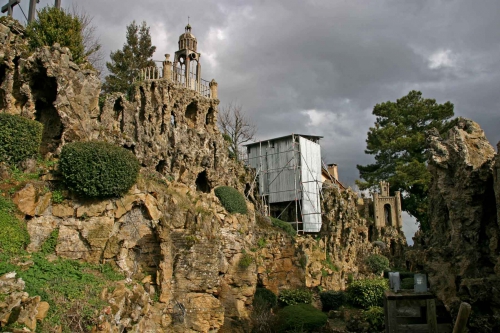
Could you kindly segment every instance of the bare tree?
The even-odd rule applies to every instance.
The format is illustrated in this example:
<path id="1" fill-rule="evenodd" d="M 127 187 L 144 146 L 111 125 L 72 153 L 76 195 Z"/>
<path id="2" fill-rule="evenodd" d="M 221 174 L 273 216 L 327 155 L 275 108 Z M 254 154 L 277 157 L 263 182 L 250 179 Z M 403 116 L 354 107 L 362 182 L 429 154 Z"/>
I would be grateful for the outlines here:
<path id="1" fill-rule="evenodd" d="M 234 154 L 236 160 L 239 160 L 239 149 L 241 145 L 253 139 L 256 133 L 256 126 L 250 122 L 247 116 L 242 110 L 242 105 L 230 103 L 228 105 L 221 107 L 219 112 L 218 123 L 221 130 L 226 139 L 230 144 L 230 152 Z"/>
<path id="2" fill-rule="evenodd" d="M 88 14 L 85 10 L 81 8 L 78 4 L 74 3 L 71 7 L 71 12 L 73 16 L 78 18 L 82 26 L 82 31 L 81 31 L 84 47 L 86 57 L 89 62 L 94 68 L 100 72 L 102 72 L 104 68 L 104 56 L 101 49 L 100 38 L 96 35 L 96 31 L 97 27 L 92 23 L 93 17 Z"/>

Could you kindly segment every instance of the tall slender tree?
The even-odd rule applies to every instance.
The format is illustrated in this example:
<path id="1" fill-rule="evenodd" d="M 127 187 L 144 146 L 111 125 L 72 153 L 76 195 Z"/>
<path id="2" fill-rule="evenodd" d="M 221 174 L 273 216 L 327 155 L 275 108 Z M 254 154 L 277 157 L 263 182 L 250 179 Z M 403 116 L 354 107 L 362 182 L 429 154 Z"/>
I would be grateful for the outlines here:
<path id="1" fill-rule="evenodd" d="M 141 68 L 156 65 L 151 58 L 156 49 L 152 44 L 150 33 L 150 29 L 144 21 L 139 27 L 134 20 L 127 28 L 126 37 L 126 42 L 121 50 L 110 53 L 111 62 L 107 62 L 106 66 L 110 73 L 109 75 L 105 77 L 105 82 L 102 89 L 106 93 L 117 92 L 128 93 L 133 82 L 134 78 L 136 78 Z"/>
<path id="2" fill-rule="evenodd" d="M 367 146 L 365 153 L 375 155 L 375 163 L 363 166 L 357 165 L 361 178 L 365 181 L 357 181 L 358 186 L 362 189 L 374 188 L 382 180 L 389 181 L 391 191 L 399 190 L 402 194 L 402 208 L 411 215 L 415 217 L 420 224 L 422 230 L 426 231 L 427 223 L 427 195 L 431 177 L 427 167 L 426 131 L 434 127 L 442 133 L 450 127 L 450 118 L 454 116 L 453 105 L 450 101 L 440 105 L 433 99 L 424 99 L 420 91 L 410 91 L 408 95 L 401 98 L 394 102 L 389 101 L 375 106 L 372 113 L 376 116 L 375 126 L 370 128 L 366 142 Z"/>

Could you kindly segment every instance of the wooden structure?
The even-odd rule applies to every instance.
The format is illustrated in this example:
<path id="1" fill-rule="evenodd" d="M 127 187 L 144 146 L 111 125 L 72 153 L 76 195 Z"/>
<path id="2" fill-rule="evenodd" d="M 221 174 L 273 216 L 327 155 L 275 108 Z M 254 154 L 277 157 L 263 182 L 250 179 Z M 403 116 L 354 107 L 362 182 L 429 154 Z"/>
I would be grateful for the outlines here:
<path id="1" fill-rule="evenodd" d="M 451 323 L 443 323 L 438 320 L 436 313 L 436 306 L 435 297 L 432 293 L 426 292 L 420 293 L 416 293 L 412 291 L 401 291 L 397 293 L 387 289 L 384 294 L 384 301 L 385 321 L 386 333 L 417 333 L 421 332 L 436 333 L 451 333 Z M 413 307 L 419 316 L 407 315 L 402 314 L 400 309 L 403 305 Z"/>

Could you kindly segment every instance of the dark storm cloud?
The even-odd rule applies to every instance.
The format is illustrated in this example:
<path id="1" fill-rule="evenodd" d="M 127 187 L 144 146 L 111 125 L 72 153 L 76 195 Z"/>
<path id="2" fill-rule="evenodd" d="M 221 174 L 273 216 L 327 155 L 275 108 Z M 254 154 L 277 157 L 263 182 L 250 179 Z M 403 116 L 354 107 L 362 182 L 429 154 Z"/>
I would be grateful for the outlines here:
<path id="1" fill-rule="evenodd" d="M 162 61 L 164 53 L 174 54 L 179 36 L 183 32 L 189 15 L 202 55 L 202 76 L 207 79 L 215 78 L 219 84 L 219 96 L 223 105 L 231 101 L 239 103 L 258 126 L 258 140 L 291 133 L 306 133 L 323 135 L 322 146 L 325 161 L 338 163 L 341 180 L 350 186 L 358 176 L 355 165 L 369 163 L 373 158 L 364 154 L 366 133 L 374 121 L 371 111 L 375 104 L 402 97 L 412 89 L 421 90 L 425 98 L 434 98 L 441 103 L 448 100 L 455 104 L 455 114 L 471 118 L 480 124 L 493 144 L 500 140 L 498 111 L 500 107 L 500 64 L 499 21 L 500 4 L 498 0 L 471 1 L 467 0 L 372 0 L 308 0 L 255 1 L 215 0 L 191 1 L 127 0 L 96 0 L 76 1 L 62 0 L 64 7 L 76 3 L 93 16 L 106 54 L 121 47 L 125 41 L 125 26 L 133 20 L 140 22 L 144 20 L 150 25 L 154 43 L 158 48 L 154 58 Z M 41 5 L 54 2 L 42 0 Z"/>

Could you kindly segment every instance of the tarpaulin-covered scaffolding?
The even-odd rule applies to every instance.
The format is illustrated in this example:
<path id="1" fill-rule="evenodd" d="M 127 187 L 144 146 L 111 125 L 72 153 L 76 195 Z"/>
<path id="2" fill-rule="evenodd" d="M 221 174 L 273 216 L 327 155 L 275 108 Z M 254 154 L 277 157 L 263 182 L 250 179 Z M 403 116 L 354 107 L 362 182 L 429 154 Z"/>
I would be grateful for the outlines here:
<path id="1" fill-rule="evenodd" d="M 256 170 L 260 196 L 267 214 L 281 219 L 284 212 L 291 212 L 286 220 L 292 223 L 298 232 L 319 232 L 321 228 L 321 205 L 320 200 L 322 184 L 321 172 L 322 168 L 321 151 L 319 143 L 320 136 L 292 134 L 283 137 L 247 144 L 247 164 Z"/>

